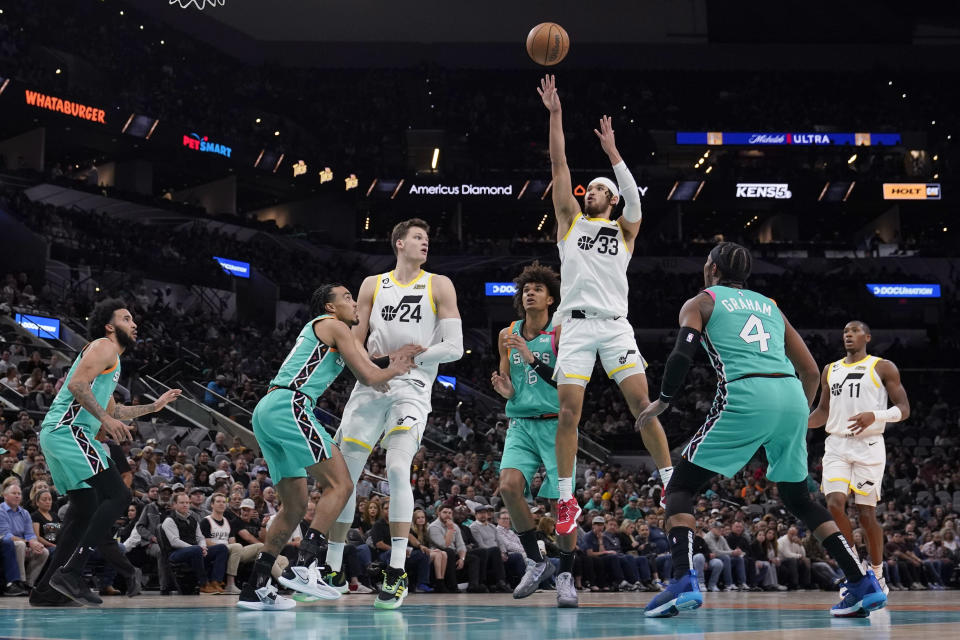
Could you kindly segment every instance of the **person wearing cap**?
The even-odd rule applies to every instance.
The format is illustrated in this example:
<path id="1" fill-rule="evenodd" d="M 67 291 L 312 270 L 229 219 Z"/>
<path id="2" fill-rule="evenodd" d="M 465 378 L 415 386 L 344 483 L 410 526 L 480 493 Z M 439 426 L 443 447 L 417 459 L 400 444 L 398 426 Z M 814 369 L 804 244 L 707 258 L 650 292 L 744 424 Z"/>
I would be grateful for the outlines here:
<path id="1" fill-rule="evenodd" d="M 46 570 L 37 585 L 39 592 L 31 597 L 35 604 L 42 604 L 44 594 L 51 595 L 48 604 L 58 599 L 47 586 L 85 606 L 99 606 L 103 601 L 90 590 L 83 578 L 83 569 L 94 548 L 109 538 L 114 524 L 126 511 L 132 496 L 105 445 L 96 439 L 101 430 L 114 442 L 121 443 L 132 438 L 130 429 L 123 421 L 159 411 L 180 396 L 180 389 L 170 389 L 150 404 L 134 406 L 118 404 L 113 395 L 121 374 L 120 355 L 136 344 L 137 325 L 122 300 L 108 299 L 97 304 L 89 316 L 88 333 L 94 339 L 83 348 L 67 373 L 64 381 L 42 423 L 39 438 L 55 487 L 69 496 L 72 522 L 65 527 Z"/>
<path id="2" fill-rule="evenodd" d="M 605 549 L 603 535 L 607 520 L 601 515 L 595 515 L 591 521 L 591 530 L 584 534 L 578 542 L 579 549 L 596 562 L 596 583 L 603 591 L 618 590 L 625 581 L 624 574 L 620 563 L 616 556 L 616 551 Z"/>
<path id="3" fill-rule="evenodd" d="M 228 549 L 222 545 L 208 546 L 198 521 L 190 510 L 190 499 L 184 492 L 175 493 L 173 508 L 163 522 L 161 528 L 161 535 L 165 535 L 171 549 L 168 558 L 171 563 L 187 563 L 193 569 L 201 594 L 217 594 L 222 592 L 221 582 L 225 577 Z"/>
<path id="4" fill-rule="evenodd" d="M 644 360 L 637 345 L 633 328 L 627 319 L 629 289 L 627 272 L 642 219 L 640 195 L 636 182 L 617 148 L 611 119 L 605 115 L 600 121 L 600 129 L 594 131 L 611 164 L 617 183 L 605 177 L 595 178 L 587 184 L 582 210 L 574 194 L 565 152 L 561 105 L 554 77 L 548 74 L 541 81 L 538 91 L 549 114 L 549 149 L 553 181 L 552 196 L 557 225 L 557 237 L 561 266 L 562 300 L 556 312 L 556 322 L 564 327 L 556 358 L 555 373 L 560 407 L 556 441 L 559 487 L 557 533 L 563 535 L 574 531 L 580 508 L 573 495 L 574 466 L 578 447 L 578 427 L 583 406 L 584 394 L 598 356 L 607 375 L 617 383 L 631 412 L 635 417 L 650 403 Z M 643 443 L 657 465 L 664 488 L 668 484 L 673 469 L 666 435 L 659 421 L 651 420 L 638 427 Z M 618 220 L 612 221 L 614 210 L 622 200 L 625 206 Z"/>
<path id="5" fill-rule="evenodd" d="M 313 410 L 321 396 L 347 366 L 362 384 L 380 385 L 414 368 L 412 357 L 421 349 L 409 345 L 382 360 L 375 364 L 349 329 L 358 322 L 357 305 L 348 289 L 340 284 L 326 284 L 315 290 L 310 305 L 312 319 L 303 326 L 294 345 L 270 383 L 267 394 L 258 402 L 252 417 L 253 430 L 283 507 L 275 516 L 250 578 L 244 586 L 237 605 L 250 610 L 285 610 L 296 606 L 293 600 L 279 596 L 271 581 L 271 571 L 277 556 L 305 515 L 308 497 L 307 476 L 312 476 L 323 491 L 312 524 L 303 534 L 295 563 L 286 569 L 278 580 L 281 585 L 316 598 L 335 599 L 348 589 L 345 576 L 328 574 L 335 586 L 329 585 L 312 565 L 317 562 L 330 527 L 353 495 L 353 484 L 349 469 L 339 448 L 313 414 Z M 410 530 L 408 522 L 403 536 Z M 216 437 L 223 443 L 223 434 Z"/>
<path id="6" fill-rule="evenodd" d="M 505 559 L 501 551 L 497 525 L 491 522 L 491 516 L 494 512 L 494 508 L 489 505 L 479 505 L 475 512 L 476 520 L 469 525 L 470 532 L 476 544 L 478 549 L 489 550 L 484 558 L 484 565 L 488 570 L 487 574 L 481 577 L 481 583 L 490 582 L 489 590 L 495 592 L 508 593 L 513 590 L 506 584 Z"/>
<path id="7" fill-rule="evenodd" d="M 638 495 L 634 494 L 629 497 L 628 504 L 623 510 L 624 519 L 637 520 L 643 520 L 645 516 L 645 512 L 640 507 Z"/>
<path id="8" fill-rule="evenodd" d="M 188 493 L 190 501 L 190 509 L 199 522 L 208 516 L 211 513 L 203 506 L 206 499 L 206 495 L 203 489 L 199 487 L 193 487 Z"/>

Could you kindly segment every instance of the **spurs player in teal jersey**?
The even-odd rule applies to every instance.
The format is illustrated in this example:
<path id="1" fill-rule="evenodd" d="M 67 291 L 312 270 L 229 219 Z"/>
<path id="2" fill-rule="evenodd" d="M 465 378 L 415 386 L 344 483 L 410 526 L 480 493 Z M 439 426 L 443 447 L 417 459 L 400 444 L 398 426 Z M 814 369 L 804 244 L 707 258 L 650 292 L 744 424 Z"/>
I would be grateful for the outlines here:
<path id="1" fill-rule="evenodd" d="M 560 284 L 558 273 L 536 262 L 525 268 L 515 280 L 514 308 L 520 319 L 501 331 L 499 337 L 500 367 L 491 377 L 493 389 L 507 400 L 506 411 L 509 422 L 500 468 L 500 492 L 527 556 L 527 570 L 514 591 L 514 598 L 526 598 L 554 573 L 554 566 L 540 553 L 534 519 L 524 496 L 541 464 L 547 473 L 538 495 L 555 503 L 559 495 L 555 444 L 559 403 L 556 385 L 553 378 L 560 328 L 554 326 L 552 316 L 560 301 Z M 561 536 L 561 574 L 557 580 L 558 606 L 576 608 L 578 600 L 572 577 L 573 552 L 576 542 L 576 533 Z"/>
<path id="2" fill-rule="evenodd" d="M 357 323 L 357 305 L 348 289 L 340 284 L 327 284 L 317 289 L 312 296 L 310 310 L 313 319 L 304 326 L 291 350 L 253 413 L 253 429 L 275 484 L 282 508 L 274 517 L 263 548 L 256 559 L 252 576 L 243 587 L 238 603 L 241 608 L 257 610 L 283 610 L 296 606 L 293 600 L 279 596 L 270 579 L 276 557 L 304 516 L 308 497 L 307 474 L 311 475 L 323 491 L 310 527 L 301 540 L 297 562 L 286 569 L 278 580 L 282 585 L 314 598 L 337 599 L 341 593 L 327 585 L 314 565 L 322 548 L 323 537 L 353 491 L 347 467 L 339 449 L 313 414 L 315 403 L 346 366 L 365 384 L 379 384 L 406 373 L 413 367 L 412 357 L 422 352 L 421 348 L 409 344 L 391 354 L 371 360 L 352 335 L 349 327 Z"/>
<path id="3" fill-rule="evenodd" d="M 886 604 L 886 598 L 872 570 L 864 573 L 856 556 L 827 509 L 812 500 L 806 487 L 807 469 L 806 431 L 809 408 L 816 394 L 819 378 L 816 364 L 804 342 L 772 299 L 744 287 L 753 263 L 749 250 L 737 244 L 725 241 L 712 249 L 704 266 L 705 290 L 682 305 L 676 346 L 666 361 L 659 398 L 639 415 L 638 424 L 665 411 L 678 394 L 698 345 L 702 343 L 718 376 L 717 396 L 706 420 L 688 444 L 666 490 L 667 529 L 672 548 L 674 580 L 644 608 L 646 617 L 667 617 L 702 605 L 703 599 L 692 562 L 695 499 L 716 474 L 732 477 L 763 447 L 768 460 L 767 479 L 776 482 L 784 506 L 804 523 L 840 566 L 846 578 L 846 595 L 830 611 L 836 617 L 865 617 Z"/>
<path id="4" fill-rule="evenodd" d="M 574 531 L 581 509 L 573 494 L 573 469 L 578 448 L 578 431 L 585 391 L 598 357 L 608 377 L 617 384 L 632 414 L 636 417 L 649 402 L 644 360 L 639 351 L 632 326 L 627 319 L 629 287 L 627 272 L 642 219 L 640 195 L 635 180 L 617 148 L 611 118 L 604 115 L 595 133 L 612 166 L 617 183 L 605 177 L 595 178 L 588 183 L 582 210 L 573 192 L 566 156 L 561 107 L 554 76 L 546 75 L 537 90 L 549 114 L 549 150 L 553 180 L 552 197 L 556 217 L 562 300 L 555 315 L 555 323 L 562 324 L 564 338 L 559 348 L 555 370 L 560 407 L 556 443 L 560 493 L 557 512 L 557 533 L 563 535 Z M 640 430 L 642 441 L 658 468 L 663 485 L 669 482 L 672 466 L 667 438 L 658 420 L 654 419 L 645 423 Z M 622 215 L 613 221 L 613 213 L 622 199 L 624 205 Z"/>
<path id="5" fill-rule="evenodd" d="M 57 490 L 68 495 L 70 505 L 69 514 L 57 542 L 57 547 L 31 598 L 35 605 L 51 604 L 55 599 L 50 587 L 79 604 L 90 606 L 102 605 L 102 600 L 90 590 L 83 577 L 84 564 L 94 547 L 109 539 L 112 525 L 126 510 L 132 495 L 111 460 L 108 449 L 95 438 L 101 429 L 117 443 L 130 439 L 130 429 L 120 420 L 127 420 L 160 410 L 180 395 L 180 389 L 169 390 L 152 404 L 139 406 L 125 406 L 114 403 L 113 394 L 120 377 L 120 354 L 136 344 L 137 326 L 123 301 L 108 298 L 98 304 L 88 318 L 88 332 L 93 340 L 83 348 L 68 372 L 63 384 L 42 422 L 39 440 Z"/>

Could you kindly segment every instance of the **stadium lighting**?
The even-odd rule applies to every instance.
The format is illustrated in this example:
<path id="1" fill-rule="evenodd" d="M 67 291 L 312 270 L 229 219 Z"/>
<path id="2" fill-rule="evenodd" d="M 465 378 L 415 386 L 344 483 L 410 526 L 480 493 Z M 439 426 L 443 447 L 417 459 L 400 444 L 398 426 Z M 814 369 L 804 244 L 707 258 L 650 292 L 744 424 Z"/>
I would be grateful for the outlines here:
<path id="1" fill-rule="evenodd" d="M 932 161 L 938 161 L 938 155 L 934 155 L 932 159 L 934 160 Z"/>
<path id="2" fill-rule="evenodd" d="M 257 124 L 261 123 L 261 118 L 257 117 L 259 118 L 256 118 L 255 123 L 257 123 Z"/>
<path id="3" fill-rule="evenodd" d="M 935 119 L 934 121 L 933 119 L 931 122 L 931 125 L 935 125 L 936 123 Z"/>
<path id="4" fill-rule="evenodd" d="M 708 158 L 710 156 L 711 150 L 707 149 L 709 150 L 706 150 L 703 156 L 704 158 Z"/>
<path id="5" fill-rule="evenodd" d="M 712 171 L 713 168 L 712 165 L 707 168 L 705 173 L 708 174 Z"/>
<path id="6" fill-rule="evenodd" d="M 944 226 L 942 230 L 943 232 L 947 232 L 948 231 L 948 227 Z"/>
<path id="7" fill-rule="evenodd" d="M 857 154 L 855 153 L 849 158 L 847 162 L 848 164 L 852 164 L 856 161 L 857 157 Z"/>
<path id="8" fill-rule="evenodd" d="M 58 75 L 62 73 L 62 70 L 59 68 L 58 67 L 55 71 L 55 75 L 56 74 Z"/>
<path id="9" fill-rule="evenodd" d="M 161 39 L 160 42 L 161 45 L 165 45 L 165 40 Z"/>
<path id="10" fill-rule="evenodd" d="M 904 93 L 900 96 L 904 99 L 908 96 L 906 95 L 908 94 Z"/>
<path id="11" fill-rule="evenodd" d="M 438 162 L 440 152 L 440 148 L 434 148 L 431 163 L 431 169 L 436 170 Z"/>
<path id="12" fill-rule="evenodd" d="M 275 136 L 279 136 L 280 134 L 279 130 L 275 130 L 274 135 Z"/>
<path id="13" fill-rule="evenodd" d="M 140 24 L 142 25 L 139 25 L 139 29 L 142 30 L 144 30 L 144 25 Z"/>

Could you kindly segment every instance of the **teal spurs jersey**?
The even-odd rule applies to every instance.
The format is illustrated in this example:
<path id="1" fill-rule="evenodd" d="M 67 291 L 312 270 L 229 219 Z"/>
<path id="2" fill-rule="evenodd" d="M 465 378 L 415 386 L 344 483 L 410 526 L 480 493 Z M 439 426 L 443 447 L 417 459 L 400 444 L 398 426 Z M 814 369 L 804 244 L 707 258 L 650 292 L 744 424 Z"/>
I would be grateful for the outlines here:
<path id="1" fill-rule="evenodd" d="M 515 392 L 506 404 L 506 416 L 511 417 L 534 417 L 559 412 L 558 392 L 556 388 L 546 381 L 526 363 L 522 359 L 518 351 L 513 349 L 509 352 L 510 366 L 510 376 Z M 553 345 L 554 333 L 552 320 L 534 339 L 527 341 L 527 346 L 535 358 L 548 365 L 555 366 L 555 353 Z M 510 333 L 522 336 L 523 320 L 518 320 L 511 324 Z"/>
<path id="2" fill-rule="evenodd" d="M 301 331 L 294 346 L 281 366 L 277 374 L 270 382 L 270 386 L 288 388 L 302 392 L 314 401 L 321 396 L 333 381 L 337 378 L 344 368 L 344 361 L 335 348 L 330 347 L 319 340 L 314 331 L 314 324 L 322 320 L 334 318 L 331 314 L 325 314 L 315 318 L 306 324 Z"/>
<path id="3" fill-rule="evenodd" d="M 54 399 L 42 423 L 41 428 L 55 428 L 61 425 L 74 423 L 88 427 L 96 427 L 91 436 L 99 430 L 100 420 L 85 409 L 75 399 L 68 387 L 84 353 L 92 342 L 83 349 L 74 362 L 65 378 L 61 388 Z M 106 408 L 120 378 L 120 360 L 118 356 L 113 366 L 98 374 L 91 385 L 91 390 L 97 402 L 101 407 Z"/>
<path id="4" fill-rule="evenodd" d="M 722 286 L 715 286 L 704 290 L 715 300 L 715 306 L 703 333 L 703 345 L 722 384 L 750 374 L 776 374 L 795 375 L 794 366 L 786 356 L 784 339 L 785 323 L 776 303 L 771 299 L 753 291 Z"/>

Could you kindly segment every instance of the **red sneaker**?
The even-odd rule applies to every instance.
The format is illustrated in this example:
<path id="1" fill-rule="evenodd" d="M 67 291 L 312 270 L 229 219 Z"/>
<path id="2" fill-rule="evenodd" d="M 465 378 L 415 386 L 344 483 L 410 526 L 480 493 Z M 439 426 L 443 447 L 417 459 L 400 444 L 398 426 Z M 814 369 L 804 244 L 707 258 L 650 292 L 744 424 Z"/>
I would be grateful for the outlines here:
<path id="1" fill-rule="evenodd" d="M 571 497 L 569 500 L 558 500 L 558 518 L 556 524 L 556 530 L 559 535 L 567 535 L 575 530 L 577 520 L 582 512 L 580 507 L 575 498 Z"/>

